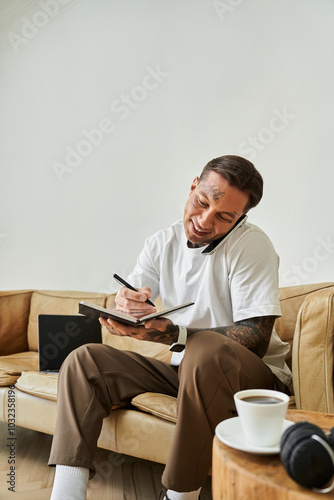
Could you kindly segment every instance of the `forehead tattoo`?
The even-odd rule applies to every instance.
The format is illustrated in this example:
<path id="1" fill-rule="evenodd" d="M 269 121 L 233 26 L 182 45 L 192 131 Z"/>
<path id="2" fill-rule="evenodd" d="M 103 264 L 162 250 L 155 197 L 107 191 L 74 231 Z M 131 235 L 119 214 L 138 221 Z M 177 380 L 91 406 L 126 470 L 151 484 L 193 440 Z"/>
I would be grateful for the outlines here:
<path id="1" fill-rule="evenodd" d="M 203 183 L 202 186 L 203 191 L 204 191 L 213 198 L 214 201 L 217 201 L 220 197 L 225 195 L 225 192 L 220 191 L 220 190 L 217 186 L 217 184 L 210 185 Z"/>

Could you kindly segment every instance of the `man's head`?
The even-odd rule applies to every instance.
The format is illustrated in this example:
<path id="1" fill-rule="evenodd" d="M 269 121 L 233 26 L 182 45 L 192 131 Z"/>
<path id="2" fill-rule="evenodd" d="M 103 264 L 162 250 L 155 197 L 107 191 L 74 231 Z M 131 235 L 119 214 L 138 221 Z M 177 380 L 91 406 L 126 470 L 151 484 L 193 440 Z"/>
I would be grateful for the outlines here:
<path id="1" fill-rule="evenodd" d="M 201 246 L 220 238 L 229 232 L 240 218 L 251 208 L 257 205 L 261 199 L 263 190 L 263 179 L 252 163 L 245 159 L 237 156 L 224 156 L 212 160 L 205 166 L 200 176 L 194 179 L 184 213 L 184 228 L 189 242 L 195 246 Z"/>
<path id="2" fill-rule="evenodd" d="M 249 201 L 245 211 L 246 212 L 257 205 L 261 200 L 263 193 L 263 180 L 261 175 L 250 161 L 242 157 L 230 155 L 226 155 L 212 160 L 205 166 L 200 176 L 199 181 L 203 181 L 208 175 L 210 171 L 214 171 L 221 175 L 230 185 L 235 187 L 244 192 L 249 194 Z"/>

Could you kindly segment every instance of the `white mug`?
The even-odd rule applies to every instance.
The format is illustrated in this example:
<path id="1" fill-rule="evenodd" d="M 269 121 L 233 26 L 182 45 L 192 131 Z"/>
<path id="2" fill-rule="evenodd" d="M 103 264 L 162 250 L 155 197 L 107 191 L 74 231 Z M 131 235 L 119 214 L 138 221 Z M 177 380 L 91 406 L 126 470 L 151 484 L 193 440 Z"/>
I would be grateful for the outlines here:
<path id="1" fill-rule="evenodd" d="M 246 441 L 251 445 L 262 447 L 270 447 L 279 444 L 282 432 L 289 401 L 289 396 L 284 393 L 272 390 L 260 389 L 251 389 L 237 392 L 234 396 L 234 400 Z"/>

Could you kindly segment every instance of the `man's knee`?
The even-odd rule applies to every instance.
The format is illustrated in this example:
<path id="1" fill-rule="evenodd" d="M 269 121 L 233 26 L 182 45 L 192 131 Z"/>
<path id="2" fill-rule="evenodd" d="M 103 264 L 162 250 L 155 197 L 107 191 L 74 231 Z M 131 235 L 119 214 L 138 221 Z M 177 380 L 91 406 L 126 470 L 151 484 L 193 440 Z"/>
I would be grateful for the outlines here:
<path id="1" fill-rule="evenodd" d="M 239 362 L 238 358 L 235 354 L 233 347 L 233 341 L 219 333 L 210 330 L 198 332 L 189 337 L 186 344 L 185 355 L 182 364 L 183 371 L 186 370 L 201 370 L 203 374 L 215 373 L 217 370 L 225 372 L 236 366 Z"/>
<path id="2" fill-rule="evenodd" d="M 194 334 L 189 337 L 186 344 L 185 357 L 189 358 L 193 361 L 200 363 L 200 364 L 217 359 L 225 358 L 227 356 L 231 356 L 235 358 L 233 347 L 233 341 L 232 341 L 223 335 L 217 332 L 210 330 L 205 331 L 201 331 Z"/>
<path id="3" fill-rule="evenodd" d="M 72 351 L 65 359 L 61 367 L 60 376 L 65 372 L 77 372 L 78 370 L 83 371 L 90 371 L 90 366 L 96 368 L 96 364 L 95 359 L 99 358 L 107 346 L 103 344 L 89 343 L 81 346 Z"/>
<path id="4" fill-rule="evenodd" d="M 67 364 L 71 364 L 81 360 L 83 360 L 90 356 L 91 351 L 95 349 L 95 346 L 99 346 L 102 344 L 85 344 L 71 351 L 65 359 L 63 365 Z"/>
<path id="5" fill-rule="evenodd" d="M 185 355 L 180 367 L 181 372 L 183 377 L 195 380 L 201 380 L 208 384 L 213 381 L 226 380 L 235 390 L 240 390 L 239 384 L 244 385 L 244 388 L 259 387 L 271 387 L 273 378 L 271 371 L 260 358 L 244 346 L 233 340 L 219 333 L 212 331 L 201 331 L 189 337 L 186 344 Z"/>

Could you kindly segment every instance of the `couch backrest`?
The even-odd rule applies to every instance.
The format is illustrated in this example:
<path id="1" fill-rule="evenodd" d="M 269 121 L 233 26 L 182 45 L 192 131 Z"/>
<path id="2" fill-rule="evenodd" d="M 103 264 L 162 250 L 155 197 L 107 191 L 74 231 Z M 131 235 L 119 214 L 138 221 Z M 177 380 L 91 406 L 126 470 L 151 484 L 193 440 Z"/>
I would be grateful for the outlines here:
<path id="1" fill-rule="evenodd" d="M 78 314 L 78 302 L 85 300 L 107 308 L 111 306 L 115 298 L 115 294 L 69 291 L 49 291 L 18 290 L 14 291 L 0 291 L 0 356 L 29 351 L 38 351 L 38 314 L 65 314 L 74 315 Z M 144 342 L 129 338 L 120 337 L 110 334 L 104 326 L 102 330 L 103 342 L 117 348 L 125 350 L 129 349 L 169 362 L 171 356 L 168 346 L 151 342 Z M 158 310 L 163 308 L 159 298 L 156 302 Z"/>
<path id="2" fill-rule="evenodd" d="M 334 385 L 333 381 L 334 363 L 334 285 L 320 290 L 306 297 L 298 314 L 294 336 L 292 356 L 292 369 L 295 398 L 297 408 L 327 413 L 334 413 Z"/>
<path id="3" fill-rule="evenodd" d="M 78 301 L 86 300 L 108 308 L 113 302 L 115 294 L 109 294 L 89 292 L 63 291 L 42 291 L 20 290 L 16 291 L 0 292 L 0 355 L 6 355 L 29 350 L 38 351 L 38 343 L 37 320 L 38 314 L 78 314 Z M 282 316 L 276 320 L 275 325 L 276 330 L 281 339 L 290 343 L 292 348 L 293 338 L 298 312 L 305 299 L 310 293 L 333 286 L 333 282 L 316 284 L 287 287 L 279 289 Z M 112 335 L 103 327 L 103 342 L 121 349 L 129 349 L 161 359 L 167 362 L 170 360 L 170 353 L 166 345 L 140 341 L 133 339 Z M 286 360 L 291 369 L 291 350 Z M 158 310 L 162 307 L 161 301 L 157 300 Z"/>
<path id="4" fill-rule="evenodd" d="M 28 348 L 32 351 L 38 351 L 38 314 L 53 314 L 76 315 L 78 314 L 78 303 L 84 300 L 105 307 L 107 296 L 107 294 L 102 293 L 67 291 L 33 291 L 31 298 L 30 313 L 29 317 L 27 333 Z"/>
<path id="5" fill-rule="evenodd" d="M 327 288 L 332 287 L 334 283 L 322 283 L 318 284 L 312 284 L 279 288 L 279 293 L 282 316 L 275 321 L 275 329 L 282 340 L 289 343 L 291 347 L 288 355 L 287 356 L 287 363 L 291 370 L 292 360 L 292 349 L 294 333 L 297 319 L 298 312 L 306 297 L 313 292 Z"/>
<path id="6" fill-rule="evenodd" d="M 27 330 L 29 318 L 32 290 L 21 290 L 17 291 L 0 291 L 0 356 L 2 356 L 28 351 Z"/>

